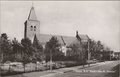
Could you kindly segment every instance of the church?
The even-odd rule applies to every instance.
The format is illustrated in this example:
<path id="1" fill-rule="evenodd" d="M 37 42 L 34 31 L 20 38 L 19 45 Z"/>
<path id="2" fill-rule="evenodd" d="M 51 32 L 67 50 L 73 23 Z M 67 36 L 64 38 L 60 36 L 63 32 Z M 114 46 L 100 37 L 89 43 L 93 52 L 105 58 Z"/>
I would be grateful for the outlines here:
<path id="1" fill-rule="evenodd" d="M 24 38 L 29 38 L 32 42 L 34 40 L 34 36 L 35 38 L 36 36 L 39 41 L 41 45 L 42 43 L 43 49 L 45 45 L 51 38 L 53 36 L 57 37 L 57 38 L 59 42 L 62 46 L 61 49 L 64 54 L 67 55 L 67 52 L 66 54 L 68 47 L 72 44 L 79 43 L 83 42 L 81 43 L 88 43 L 89 42 L 89 38 L 88 35 L 82 35 L 77 32 L 79 31 L 76 31 L 76 35 L 72 37 L 73 36 L 66 36 L 56 35 L 42 34 L 40 32 L 40 22 L 41 21 L 37 20 L 37 17 L 35 13 L 34 7 L 32 6 L 30 10 L 30 12 L 28 18 L 25 22 L 24 25 L 25 25 L 24 32 Z"/>

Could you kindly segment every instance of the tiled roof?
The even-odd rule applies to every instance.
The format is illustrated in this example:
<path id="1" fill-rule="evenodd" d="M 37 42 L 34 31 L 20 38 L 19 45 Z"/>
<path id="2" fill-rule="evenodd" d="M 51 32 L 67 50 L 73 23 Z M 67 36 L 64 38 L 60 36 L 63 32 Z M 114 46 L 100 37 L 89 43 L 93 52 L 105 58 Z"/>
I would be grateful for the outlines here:
<path id="1" fill-rule="evenodd" d="M 37 37 L 40 43 L 43 44 L 44 44 L 50 40 L 52 36 L 58 37 L 56 38 L 58 39 L 60 44 L 64 45 L 65 44 L 68 46 L 71 44 L 76 42 L 77 38 L 76 37 L 66 36 L 54 35 L 44 34 L 41 34 L 37 35 Z"/>
<path id="2" fill-rule="evenodd" d="M 88 35 L 79 34 L 79 36 L 82 42 L 83 41 L 88 41 L 89 39 Z"/>
<path id="3" fill-rule="evenodd" d="M 62 36 L 67 46 L 71 45 L 69 44 L 73 44 L 79 41 L 77 39 L 76 37 L 65 36 Z"/>
<path id="4" fill-rule="evenodd" d="M 65 45 L 68 46 L 72 44 L 80 43 L 80 42 L 76 37 L 68 36 L 52 35 L 46 34 L 39 34 L 38 33 L 37 38 L 41 44 L 45 45 L 47 41 L 48 42 L 52 37 L 53 36 L 57 37 L 58 40 L 61 45 Z M 79 36 L 81 40 L 81 42 L 88 42 L 89 38 L 87 35 L 83 35 L 79 34 Z"/>

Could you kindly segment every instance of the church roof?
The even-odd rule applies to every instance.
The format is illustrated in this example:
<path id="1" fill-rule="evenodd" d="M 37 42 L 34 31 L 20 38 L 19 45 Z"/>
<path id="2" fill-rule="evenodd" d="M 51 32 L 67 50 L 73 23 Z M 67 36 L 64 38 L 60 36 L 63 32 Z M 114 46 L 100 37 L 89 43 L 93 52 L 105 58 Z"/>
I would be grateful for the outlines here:
<path id="1" fill-rule="evenodd" d="M 38 35 L 37 36 L 37 37 L 40 43 L 42 44 L 46 44 L 46 42 L 48 42 L 51 38 L 53 36 L 57 37 L 58 40 L 60 44 L 69 46 L 71 44 L 75 43 L 77 41 L 78 42 L 76 37 L 69 36 L 65 36 L 55 35 L 41 34 L 40 34 Z"/>
<path id="2" fill-rule="evenodd" d="M 75 37 L 66 36 L 62 36 L 64 41 L 65 41 L 66 45 L 68 46 L 77 42 L 78 42 L 77 38 Z"/>
<path id="3" fill-rule="evenodd" d="M 28 19 L 29 20 L 37 20 L 37 18 L 35 12 L 34 7 L 32 7 L 29 14 Z"/>
<path id="4" fill-rule="evenodd" d="M 79 34 L 79 36 L 82 42 L 83 40 L 85 42 L 86 40 L 86 43 L 89 39 L 88 35 Z"/>

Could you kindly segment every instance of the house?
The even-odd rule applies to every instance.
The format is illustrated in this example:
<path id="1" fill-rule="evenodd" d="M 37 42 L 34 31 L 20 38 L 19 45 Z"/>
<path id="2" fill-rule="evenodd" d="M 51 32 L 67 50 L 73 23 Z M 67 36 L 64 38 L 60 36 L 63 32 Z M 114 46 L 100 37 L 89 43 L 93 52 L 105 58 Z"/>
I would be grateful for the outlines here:
<path id="1" fill-rule="evenodd" d="M 70 36 L 55 35 L 43 34 L 40 33 L 40 22 L 37 18 L 36 14 L 35 13 L 34 7 L 32 7 L 29 14 L 28 19 L 26 20 L 24 24 L 25 24 L 24 37 L 25 38 L 29 38 L 32 42 L 35 36 L 36 36 L 39 41 L 42 45 L 44 48 L 45 44 L 51 39 L 52 36 L 58 37 L 57 38 L 59 42 L 62 46 L 61 48 L 62 52 L 66 55 L 67 53 L 66 52 L 71 44 L 80 43 L 85 43 L 89 42 L 89 37 L 86 35 L 81 35 L 77 32 L 79 31 L 76 31 L 76 35 L 74 37 Z"/>

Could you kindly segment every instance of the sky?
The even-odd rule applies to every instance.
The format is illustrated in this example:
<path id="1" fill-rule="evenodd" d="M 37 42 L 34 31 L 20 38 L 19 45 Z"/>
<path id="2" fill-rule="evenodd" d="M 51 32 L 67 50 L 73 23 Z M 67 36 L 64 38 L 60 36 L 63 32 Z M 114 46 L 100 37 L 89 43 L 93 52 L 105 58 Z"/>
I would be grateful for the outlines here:
<path id="1" fill-rule="evenodd" d="M 43 34 L 61 35 L 70 36 L 74 36 L 74 38 L 76 34 L 76 30 L 78 30 L 79 34 L 86 34 L 91 38 L 97 41 L 100 40 L 104 45 L 109 47 L 113 50 L 118 52 L 119 50 L 120 52 L 120 1 L 0 1 L 0 33 L 7 33 L 9 39 L 13 39 L 15 37 L 19 40 L 21 40 L 24 36 L 24 23 L 27 19 L 32 5 L 34 6 L 36 15 L 38 20 L 40 21 L 40 33 Z"/>

